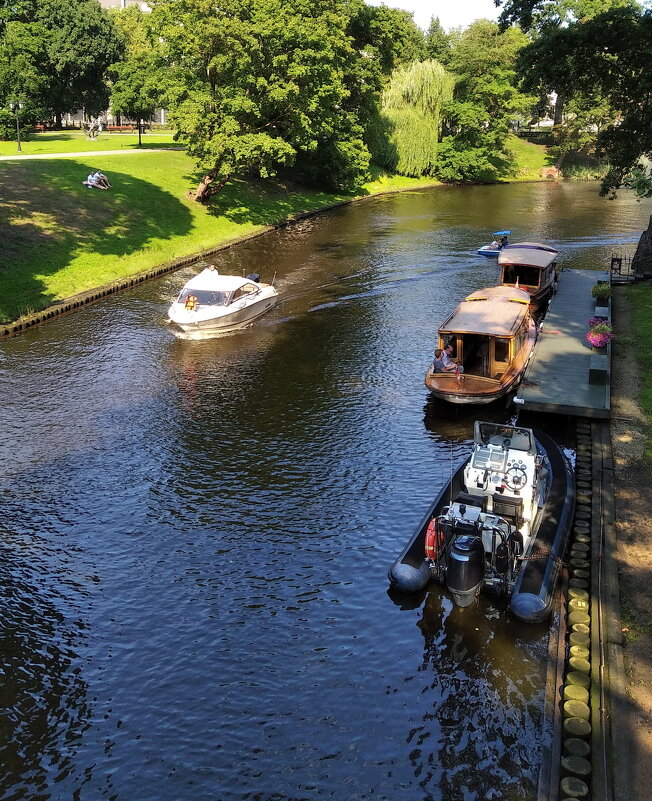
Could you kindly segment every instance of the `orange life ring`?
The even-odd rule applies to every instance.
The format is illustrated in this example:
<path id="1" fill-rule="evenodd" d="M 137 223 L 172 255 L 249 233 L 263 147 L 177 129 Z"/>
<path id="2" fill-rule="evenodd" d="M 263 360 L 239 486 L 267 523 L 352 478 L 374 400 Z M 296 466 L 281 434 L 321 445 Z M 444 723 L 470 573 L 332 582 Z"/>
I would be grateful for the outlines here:
<path id="1" fill-rule="evenodd" d="M 196 309 L 197 305 L 197 297 L 193 295 L 187 295 L 185 302 L 185 309 L 191 311 Z"/>
<path id="2" fill-rule="evenodd" d="M 444 548 L 445 536 L 443 525 L 440 519 L 434 517 L 428 525 L 425 537 L 425 557 L 432 560 L 437 560 Z"/>

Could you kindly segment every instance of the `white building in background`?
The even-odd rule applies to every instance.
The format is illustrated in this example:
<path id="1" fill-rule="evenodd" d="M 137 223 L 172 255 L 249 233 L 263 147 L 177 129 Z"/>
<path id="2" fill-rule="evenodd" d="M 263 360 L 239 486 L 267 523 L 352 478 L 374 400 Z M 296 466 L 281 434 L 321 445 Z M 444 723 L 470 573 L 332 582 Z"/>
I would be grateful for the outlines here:
<path id="1" fill-rule="evenodd" d="M 144 12 L 150 12 L 151 9 L 146 2 L 141 2 L 141 0 L 99 0 L 101 6 L 106 9 L 119 8 L 125 8 L 128 6 L 137 6 Z"/>

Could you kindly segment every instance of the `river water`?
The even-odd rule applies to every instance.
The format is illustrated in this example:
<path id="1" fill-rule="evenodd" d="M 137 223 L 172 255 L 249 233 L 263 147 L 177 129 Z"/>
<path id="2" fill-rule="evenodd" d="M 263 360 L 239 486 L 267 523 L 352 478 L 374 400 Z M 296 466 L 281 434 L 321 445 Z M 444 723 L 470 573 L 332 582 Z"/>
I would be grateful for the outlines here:
<path id="1" fill-rule="evenodd" d="M 553 184 L 436 189 L 385 196 L 338 209 L 234 248 L 215 259 L 222 272 L 276 274 L 282 302 L 271 315 L 246 331 L 208 341 L 176 340 L 164 322 L 168 302 L 194 269 L 182 270 L 0 343 L 0 378 L 3 397 L 0 496 L 3 669 L 0 798 L 138 801 L 368 801 L 462 801 L 535 799 L 539 765 L 550 737 L 542 725 L 548 627 L 518 624 L 499 600 L 481 599 L 477 608 L 457 611 L 437 585 L 407 603 L 389 596 L 386 572 L 428 504 L 468 448 L 474 418 L 509 419 L 514 409 L 502 404 L 476 412 L 431 406 L 422 382 L 439 324 L 466 292 L 496 283 L 496 262 L 474 255 L 495 228 L 513 228 L 512 240 L 542 240 L 560 247 L 560 266 L 605 269 L 611 252 L 632 252 L 652 209 L 650 202 L 599 199 L 595 184 Z M 569 447 L 574 445 L 564 423 L 545 421 Z"/>

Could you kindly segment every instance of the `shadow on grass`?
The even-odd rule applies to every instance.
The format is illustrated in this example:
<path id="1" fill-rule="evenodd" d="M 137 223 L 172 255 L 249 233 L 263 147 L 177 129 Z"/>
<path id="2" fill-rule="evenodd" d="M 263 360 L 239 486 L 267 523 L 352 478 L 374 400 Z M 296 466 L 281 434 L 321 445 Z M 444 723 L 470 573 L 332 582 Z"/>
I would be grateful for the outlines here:
<path id="1" fill-rule="evenodd" d="M 247 178 L 232 178 L 220 192 L 212 197 L 206 207 L 207 213 L 213 217 L 224 218 L 238 224 L 271 225 L 305 212 L 325 208 L 369 194 L 367 190 L 361 188 L 356 191 L 342 192 L 327 192 L 291 183 L 247 177 Z M 190 187 L 196 187 L 204 173 L 198 171 L 184 176 Z"/>
<path id="2" fill-rule="evenodd" d="M 89 189 L 81 183 L 95 165 L 90 153 L 85 161 L 55 160 L 0 164 L 0 240 L 2 244 L 0 255 L 0 319 L 9 321 L 29 312 L 45 308 L 56 299 L 47 289 L 43 278 L 64 270 L 75 257 L 78 285 L 85 282 L 78 280 L 99 267 L 93 260 L 94 255 L 113 256 L 118 260 L 146 247 L 153 239 L 167 239 L 188 233 L 192 227 L 192 214 L 175 196 L 148 182 L 123 173 L 111 172 L 112 189 L 108 191 Z M 85 281 L 91 288 L 119 276 L 98 274 L 97 280 Z"/>

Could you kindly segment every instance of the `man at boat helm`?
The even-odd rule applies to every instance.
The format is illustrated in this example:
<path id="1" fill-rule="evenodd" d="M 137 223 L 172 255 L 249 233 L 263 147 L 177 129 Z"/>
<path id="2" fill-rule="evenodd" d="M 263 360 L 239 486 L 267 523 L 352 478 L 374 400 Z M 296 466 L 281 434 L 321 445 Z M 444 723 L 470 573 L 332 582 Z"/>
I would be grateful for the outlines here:
<path id="1" fill-rule="evenodd" d="M 462 374 L 464 371 L 464 367 L 460 365 L 458 360 L 451 359 L 451 355 L 453 351 L 453 347 L 450 343 L 444 346 L 441 358 L 444 367 L 444 371 L 453 371 L 457 370 Z"/>

